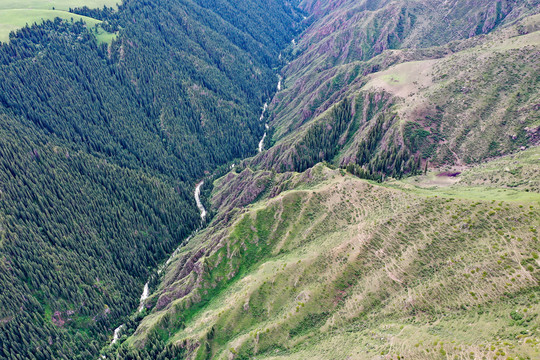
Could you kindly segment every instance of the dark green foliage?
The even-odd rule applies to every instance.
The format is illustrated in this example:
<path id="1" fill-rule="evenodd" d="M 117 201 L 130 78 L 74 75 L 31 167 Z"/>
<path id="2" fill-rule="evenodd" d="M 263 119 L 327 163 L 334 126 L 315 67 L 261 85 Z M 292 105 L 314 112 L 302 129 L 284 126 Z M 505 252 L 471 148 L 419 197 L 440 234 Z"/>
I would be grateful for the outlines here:
<path id="1" fill-rule="evenodd" d="M 384 116 L 378 116 L 375 123 L 366 133 L 364 139 L 360 142 L 356 160 L 356 166 L 348 166 L 348 171 L 362 178 L 380 181 L 389 176 L 396 178 L 400 178 L 407 174 L 415 174 L 421 171 L 421 159 L 419 155 L 413 155 L 419 150 L 412 147 L 411 143 L 415 146 L 425 138 L 425 133 L 415 133 L 412 136 L 413 140 L 405 140 L 405 146 L 394 144 L 385 145 L 380 142 L 386 134 L 390 125 L 394 123 L 396 119 L 395 114 L 390 117 Z"/>
<path id="2" fill-rule="evenodd" d="M 380 141 L 384 135 L 384 131 L 383 126 L 386 118 L 382 117 L 378 117 L 375 123 L 367 132 L 363 141 L 359 145 L 357 156 L 357 163 L 360 165 L 364 165 L 370 161 L 378 146 Z"/>
<path id="3" fill-rule="evenodd" d="M 111 353 L 107 352 L 106 355 L 108 359 L 126 360 L 178 360 L 185 359 L 185 349 L 179 346 L 176 346 L 172 344 L 166 344 L 155 332 L 148 335 L 148 339 L 143 349 L 128 349 L 124 347 L 120 347 L 116 353 Z"/>
<path id="4" fill-rule="evenodd" d="M 353 163 L 349 163 L 346 167 L 346 170 L 350 173 L 360 178 L 364 179 L 377 181 L 379 182 L 383 180 L 383 179 L 382 175 L 375 173 L 373 173 L 365 169 L 358 165 Z"/>
<path id="5" fill-rule="evenodd" d="M 274 127 L 270 127 L 267 131 L 267 135 L 263 144 L 263 148 L 265 149 L 269 149 L 270 148 L 275 144 L 275 140 L 273 138 L 275 132 L 275 128 Z"/>
<path id="6" fill-rule="evenodd" d="M 0 214 L 2 233 L 0 244 L 0 283 L 3 289 L 0 298 L 0 319 L 6 320 L 1 324 L 0 341 L 4 345 L 0 350 L 0 357 L 10 358 L 17 354 L 41 350 L 43 358 L 76 358 L 85 351 L 95 354 L 121 317 L 136 308 L 142 285 L 142 280 L 148 277 L 148 267 L 153 267 L 183 239 L 199 223 L 197 211 L 190 205 L 192 188 L 189 184 L 166 182 L 138 171 L 124 169 L 81 152 L 43 142 L 44 135 L 33 135 L 10 118 L 2 116 L 0 144 L 0 176 L 1 180 Z"/>
<path id="7" fill-rule="evenodd" d="M 397 118 L 395 114 L 383 112 L 385 108 L 391 104 L 383 95 L 370 93 L 365 100 L 362 93 L 356 100 L 355 116 L 352 115 L 351 103 L 347 98 L 332 109 L 330 120 L 320 122 L 310 127 L 300 142 L 296 144 L 293 154 L 293 167 L 295 171 L 303 171 L 319 162 L 326 161 L 331 162 L 341 149 L 350 142 L 362 125 L 363 138 L 358 145 L 358 151 L 356 155 L 356 164 L 352 163 L 345 165 L 348 171 L 362 178 L 378 181 L 382 181 L 387 176 L 399 178 L 406 174 L 415 174 L 422 170 L 420 155 L 414 155 L 424 143 L 427 135 L 421 129 L 412 131 L 408 127 L 405 132 L 409 138 L 404 146 L 393 144 L 383 144 L 382 141 Z M 364 124 L 359 124 L 364 113 L 366 121 Z"/>
<path id="8" fill-rule="evenodd" d="M 137 307 L 140 293 L 151 271 L 200 224 L 200 218 L 193 199 L 194 184 L 212 170 L 233 160 L 253 154 L 264 129 L 258 120 L 261 103 L 275 90 L 275 76 L 271 68 L 281 48 L 290 41 L 298 15 L 292 7 L 275 1 L 249 1 L 242 4 L 241 13 L 221 10 L 237 8 L 234 2 L 201 3 L 178 0 L 133 0 L 120 5 L 119 11 L 78 9 L 72 11 L 104 20 L 103 28 L 121 31 L 110 47 L 98 44 L 92 33 L 83 23 L 57 20 L 17 31 L 9 44 L 0 45 L 0 293 L 0 359 L 94 359 L 117 326 Z M 157 335 L 146 348 L 137 353 L 118 353 L 120 358 L 146 359 L 181 358 L 182 351 L 166 346 Z M 133 331 L 134 324 L 128 324 L 126 331 Z"/>
<path id="9" fill-rule="evenodd" d="M 339 150 L 340 147 L 339 140 L 350 125 L 352 118 L 350 101 L 345 99 L 333 108 L 330 120 L 320 122 L 312 126 L 300 142 L 295 147 L 293 158 L 293 162 L 295 171 L 303 171 L 319 162 L 332 160 Z"/>
<path id="10" fill-rule="evenodd" d="M 404 127 L 403 134 L 404 139 L 405 143 L 411 152 L 415 153 L 419 151 L 425 144 L 427 139 L 430 134 L 430 132 L 424 129 L 417 123 L 411 122 L 407 122 Z"/>

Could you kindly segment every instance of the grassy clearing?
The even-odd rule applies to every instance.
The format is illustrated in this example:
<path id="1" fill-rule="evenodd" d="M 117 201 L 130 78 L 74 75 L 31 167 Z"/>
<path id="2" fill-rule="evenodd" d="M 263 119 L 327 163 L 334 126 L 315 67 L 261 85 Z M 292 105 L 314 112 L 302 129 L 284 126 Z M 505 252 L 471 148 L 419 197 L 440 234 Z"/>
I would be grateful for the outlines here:
<path id="1" fill-rule="evenodd" d="M 73 8 L 86 6 L 90 8 L 100 8 L 104 6 L 115 7 L 122 1 L 114 0 L 2 0 L 0 3 L 0 10 L 13 9 L 33 9 L 52 10 L 53 8 L 57 10 L 69 10 L 69 8 Z"/>
<path id="2" fill-rule="evenodd" d="M 404 98 L 409 97 L 411 93 L 417 92 L 421 89 L 432 85 L 431 71 L 433 66 L 438 60 L 425 60 L 419 61 L 408 62 L 396 65 L 384 71 L 371 75 L 371 80 L 365 85 L 364 90 L 375 89 L 382 89 L 395 95 Z"/>
<path id="3" fill-rule="evenodd" d="M 516 201 L 536 203 L 540 202 L 540 147 L 537 146 L 515 154 L 507 155 L 465 170 L 459 176 L 453 177 L 438 176 L 440 171 L 431 172 L 426 175 L 412 177 L 399 182 L 390 183 L 390 185 L 416 192 L 425 195 L 471 199 L 503 201 Z"/>
<path id="4" fill-rule="evenodd" d="M 401 183 L 392 183 L 386 186 L 389 186 L 399 188 L 419 195 L 448 198 L 456 198 L 472 200 L 493 201 L 508 201 L 540 204 L 540 193 L 501 188 L 486 188 L 481 186 L 467 187 L 463 186 L 443 187 L 433 186 L 429 188 L 413 186 L 405 186 Z"/>
<path id="5" fill-rule="evenodd" d="M 68 8 L 87 6 L 90 8 L 100 8 L 104 6 L 109 6 L 116 7 L 118 2 L 115 0 L 53 0 L 49 1 L 29 0 L 16 1 L 12 0 L 4 0 L 0 2 L 0 41 L 5 42 L 9 41 L 9 34 L 13 31 L 34 23 L 40 23 L 47 20 L 52 20 L 57 17 L 67 20 L 73 19 L 74 21 L 83 20 L 90 28 L 102 22 L 101 21 L 91 18 L 70 13 Z M 105 42 L 110 43 L 115 35 L 107 33 L 100 28 L 97 37 L 100 42 Z"/>

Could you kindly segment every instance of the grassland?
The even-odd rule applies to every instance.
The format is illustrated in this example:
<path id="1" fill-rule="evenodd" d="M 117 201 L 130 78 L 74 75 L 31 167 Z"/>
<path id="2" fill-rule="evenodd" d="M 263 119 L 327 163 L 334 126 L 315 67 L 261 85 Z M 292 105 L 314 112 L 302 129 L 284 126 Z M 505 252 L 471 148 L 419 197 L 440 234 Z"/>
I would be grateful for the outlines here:
<path id="1" fill-rule="evenodd" d="M 90 8 L 99 8 L 105 6 L 116 7 L 118 2 L 115 0 L 51 0 L 47 1 L 31 0 L 23 0 L 19 1 L 9 0 L 2 0 L 0 3 L 0 41 L 5 42 L 9 41 L 9 34 L 13 31 L 34 23 L 39 23 L 46 20 L 52 20 L 57 17 L 67 20 L 73 19 L 74 21 L 83 20 L 90 28 L 102 22 L 101 21 L 91 18 L 71 13 L 67 10 L 73 8 L 86 6 Z M 98 40 L 105 42 L 110 42 L 113 35 L 105 33 L 102 29 L 98 35 Z"/>
<path id="2" fill-rule="evenodd" d="M 540 277 L 538 226 L 540 222 L 540 196 L 537 192 L 500 186 L 493 180 L 506 176 L 504 168 L 496 170 L 502 162 L 511 163 L 516 159 L 504 158 L 480 167 L 467 170 L 457 182 L 437 185 L 431 181 L 432 175 L 381 185 L 358 179 L 349 174 L 320 165 L 301 174 L 277 174 L 246 171 L 216 182 L 214 207 L 225 206 L 227 193 L 242 180 L 254 179 L 263 187 L 256 203 L 232 211 L 232 218 L 217 217 L 209 227 L 195 237 L 168 269 L 160 287 L 154 295 L 155 309 L 144 319 L 136 333 L 125 344 L 143 346 L 146 334 L 155 332 L 166 341 L 190 349 L 190 358 L 203 359 L 346 359 L 392 359 L 403 358 L 426 359 L 533 359 L 539 357 L 540 296 L 538 292 Z M 533 161 L 539 149 L 532 149 L 522 157 L 531 160 L 531 171 L 539 172 L 540 164 Z M 477 178 L 495 182 L 481 187 L 469 183 Z"/>
<path id="3" fill-rule="evenodd" d="M 409 184 L 419 188 L 438 188 L 441 192 L 450 191 L 465 192 L 465 189 L 476 189 L 477 193 L 487 192 L 492 197 L 508 195 L 508 200 L 512 199 L 512 194 L 518 194 L 530 200 L 537 199 L 540 191 L 540 148 L 538 146 L 517 153 L 493 159 L 492 160 L 468 169 L 448 168 L 446 172 L 464 171 L 457 177 L 450 177 L 440 176 L 441 170 L 432 171 L 425 176 L 412 177 L 394 184 Z M 458 182 L 457 186 L 451 186 Z"/>

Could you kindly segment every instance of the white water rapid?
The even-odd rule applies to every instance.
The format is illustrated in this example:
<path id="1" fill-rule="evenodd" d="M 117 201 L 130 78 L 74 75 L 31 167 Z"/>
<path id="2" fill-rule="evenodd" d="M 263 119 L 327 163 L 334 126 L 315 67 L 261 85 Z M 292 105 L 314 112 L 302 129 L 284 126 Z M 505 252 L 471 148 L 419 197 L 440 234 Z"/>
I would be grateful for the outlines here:
<path id="1" fill-rule="evenodd" d="M 147 282 L 144 287 L 143 292 L 141 295 L 140 299 L 140 303 L 138 311 L 141 312 L 143 311 L 144 307 L 144 303 L 147 298 L 148 298 L 149 294 L 149 282 Z"/>
<path id="2" fill-rule="evenodd" d="M 200 194 L 201 188 L 204 183 L 204 181 L 201 181 L 201 182 L 197 184 L 194 194 L 197 206 L 200 212 L 201 221 L 204 221 L 205 218 L 207 213 L 200 199 Z"/>
<path id="3" fill-rule="evenodd" d="M 267 131 L 265 131 L 258 145 L 258 152 L 261 153 L 264 149 L 264 142 L 267 135 Z M 278 76 L 277 92 L 281 91 L 282 85 L 282 77 L 278 73 L 277 78 Z M 265 103 L 262 110 L 260 118 L 260 121 L 263 121 L 264 117 L 264 115 L 268 107 L 268 103 Z M 267 130 L 269 129 L 269 125 L 265 122 L 265 129 Z M 280 56 L 281 58 L 281 53 Z"/>
<path id="4" fill-rule="evenodd" d="M 111 343 L 111 345 L 117 342 L 119 339 L 122 331 L 125 326 L 124 323 L 114 330 L 114 332 L 113 339 Z"/>

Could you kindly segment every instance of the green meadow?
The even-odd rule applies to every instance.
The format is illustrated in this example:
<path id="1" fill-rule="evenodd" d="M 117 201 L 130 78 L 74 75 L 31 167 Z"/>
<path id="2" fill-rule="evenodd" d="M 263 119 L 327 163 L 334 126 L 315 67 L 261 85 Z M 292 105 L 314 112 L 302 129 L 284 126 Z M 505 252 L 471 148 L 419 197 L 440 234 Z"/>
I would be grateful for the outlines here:
<path id="1" fill-rule="evenodd" d="M 52 20 L 57 17 L 67 20 L 72 20 L 77 21 L 82 19 L 88 26 L 92 27 L 102 22 L 95 19 L 70 13 L 68 9 L 73 8 L 86 6 L 90 8 L 100 8 L 104 6 L 117 7 L 118 0 L 50 0 L 46 1 L 32 0 L 24 0 L 20 1 L 10 0 L 0 0 L 0 42 L 8 42 L 10 33 L 27 25 L 48 20 Z M 98 40 L 106 42 L 110 42 L 114 36 L 113 34 L 107 34 L 102 30 L 97 36 Z"/>

